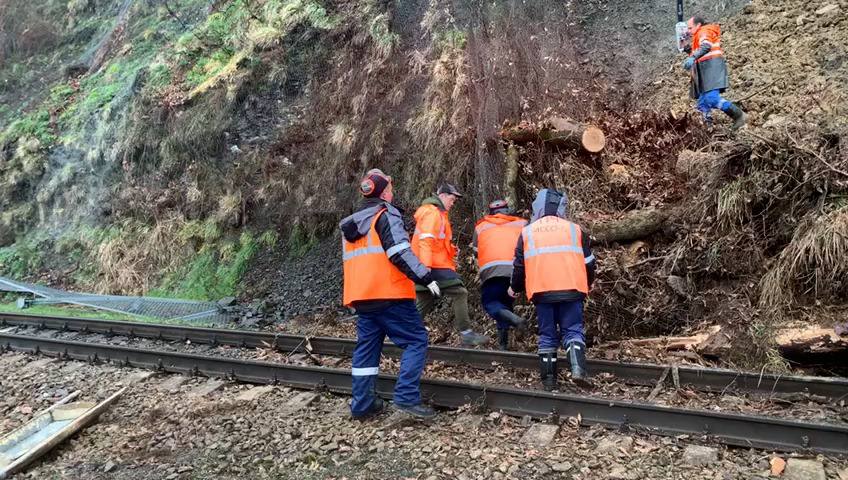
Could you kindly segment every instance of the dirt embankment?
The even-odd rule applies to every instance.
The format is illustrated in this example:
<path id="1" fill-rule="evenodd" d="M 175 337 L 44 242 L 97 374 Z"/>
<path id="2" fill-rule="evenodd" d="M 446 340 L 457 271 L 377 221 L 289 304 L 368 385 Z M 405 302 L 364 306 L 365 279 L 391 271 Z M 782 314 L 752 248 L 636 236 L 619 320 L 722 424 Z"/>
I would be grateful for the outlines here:
<path id="1" fill-rule="evenodd" d="M 452 214 L 459 246 L 468 244 L 472 225 L 490 199 L 506 195 L 506 146 L 497 135 L 503 124 L 539 124 L 554 116 L 599 125 L 607 134 L 607 147 L 597 156 L 537 142 L 517 144 L 517 208 L 525 212 L 536 189 L 545 186 L 568 190 L 572 217 L 599 233 L 618 222 L 638 216 L 640 230 L 597 245 L 600 273 L 587 313 L 590 332 L 596 340 L 686 332 L 707 323 L 723 324 L 743 344 L 766 346 L 775 321 L 802 311 L 839 313 L 847 295 L 839 274 L 845 270 L 839 247 L 843 233 L 846 141 L 842 125 L 845 101 L 845 2 L 700 2 L 697 10 L 722 21 L 733 85 L 730 94 L 751 112 L 751 127 L 736 136 L 702 130 L 685 97 L 686 80 L 673 47 L 674 6 L 665 2 L 576 2 L 510 1 L 491 4 L 421 0 L 399 4 L 332 2 L 263 3 L 262 10 L 225 2 L 206 10 L 191 5 L 168 10 L 140 4 L 123 13 L 118 2 L 90 2 L 80 7 L 78 18 L 123 18 L 118 33 L 112 23 L 94 38 L 111 38 L 99 71 L 77 74 L 46 108 L 3 134 L 3 207 L 19 232 L 61 222 L 62 238 L 49 237 L 42 246 L 86 266 L 79 279 L 86 287 L 118 292 L 148 291 L 160 285 L 173 294 L 209 297 L 235 288 L 241 278 L 246 301 L 268 297 L 262 309 L 275 319 L 336 307 L 340 280 L 335 225 L 358 201 L 353 186 L 366 167 L 381 167 L 395 178 L 398 202 L 408 213 L 442 181 L 453 181 L 469 194 Z M 473 288 L 473 260 L 465 248 L 460 269 Z M 767 360 L 768 348 L 738 354 L 738 360 Z M 91 232 L 66 220 L 81 217 L 97 226 Z M 494 328 L 478 309 L 474 314 L 478 329 Z M 95 150 L 80 157 L 80 145 L 94 142 Z M 39 266 L 28 257 L 14 265 Z M 242 277 L 249 259 L 254 259 L 252 271 Z M 111 203 L 97 202 L 108 191 Z M 76 23 L 65 30 L 81 34 Z"/>

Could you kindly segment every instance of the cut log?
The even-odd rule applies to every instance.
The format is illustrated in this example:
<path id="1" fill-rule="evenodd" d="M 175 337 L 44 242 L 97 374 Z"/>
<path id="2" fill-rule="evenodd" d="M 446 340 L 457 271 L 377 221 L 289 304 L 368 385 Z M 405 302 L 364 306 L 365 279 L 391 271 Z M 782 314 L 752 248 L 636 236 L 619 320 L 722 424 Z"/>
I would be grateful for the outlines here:
<path id="1" fill-rule="evenodd" d="M 671 210 L 663 209 L 647 208 L 649 209 L 636 210 L 628 212 L 621 218 L 594 222 L 589 225 L 590 232 L 594 240 L 601 243 L 625 242 L 644 238 L 662 229 L 672 214 Z"/>
<path id="2" fill-rule="evenodd" d="M 775 340 L 780 351 L 785 354 L 796 354 L 831 353 L 848 350 L 848 337 L 840 337 L 833 328 L 825 328 L 818 325 L 803 326 L 805 327 L 785 329 L 778 334 Z"/>
<path id="3" fill-rule="evenodd" d="M 523 122 L 513 126 L 505 126 L 499 134 L 504 141 L 520 144 L 535 142 L 543 144 L 579 149 L 592 153 L 600 152 L 605 147 L 605 134 L 600 128 L 560 117 L 554 117 L 539 125 Z"/>
<path id="4" fill-rule="evenodd" d="M 543 134 L 543 141 L 556 145 L 564 145 L 576 148 L 582 148 L 587 151 L 593 153 L 601 152 L 605 145 L 605 136 L 602 130 L 594 126 L 582 124 L 571 120 L 560 117 L 554 117 L 547 122 L 552 130 L 548 129 L 543 129 L 547 134 Z"/>

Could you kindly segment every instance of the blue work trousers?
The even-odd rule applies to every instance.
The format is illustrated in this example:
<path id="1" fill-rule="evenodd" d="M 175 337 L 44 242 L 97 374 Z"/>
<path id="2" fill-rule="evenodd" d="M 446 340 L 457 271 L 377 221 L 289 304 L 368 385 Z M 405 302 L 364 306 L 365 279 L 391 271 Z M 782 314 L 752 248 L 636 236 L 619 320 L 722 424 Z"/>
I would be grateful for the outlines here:
<path id="1" fill-rule="evenodd" d="M 716 89 L 701 93 L 697 101 L 697 109 L 702 113 L 704 118 L 708 123 L 712 123 L 712 115 L 711 111 L 714 109 L 719 109 L 726 113 L 733 104 L 721 96 L 719 89 Z"/>
<path id="2" fill-rule="evenodd" d="M 508 329 L 513 325 L 509 322 L 501 319 L 497 316 L 498 312 L 504 309 L 512 311 L 514 299 L 508 295 L 508 289 L 510 286 L 510 278 L 506 277 L 493 277 L 482 283 L 481 290 L 481 301 L 484 309 L 489 316 L 496 320 L 497 329 Z"/>
<path id="3" fill-rule="evenodd" d="M 394 401 L 396 405 L 413 406 L 421 403 L 420 380 L 425 365 L 428 342 L 428 334 L 413 300 L 400 300 L 380 311 L 359 313 L 357 323 L 357 344 L 353 353 L 352 374 L 352 387 L 353 399 L 351 405 L 351 412 L 354 417 L 368 414 L 376 397 L 376 384 L 384 339 L 387 335 L 395 345 L 403 350 L 398 377 L 394 393 Z"/>
<path id="4" fill-rule="evenodd" d="M 583 328 L 583 300 L 552 303 L 536 303 L 539 333 L 538 353 L 556 353 L 560 344 L 564 347 L 570 342 L 578 342 L 585 345 L 585 338 Z"/>

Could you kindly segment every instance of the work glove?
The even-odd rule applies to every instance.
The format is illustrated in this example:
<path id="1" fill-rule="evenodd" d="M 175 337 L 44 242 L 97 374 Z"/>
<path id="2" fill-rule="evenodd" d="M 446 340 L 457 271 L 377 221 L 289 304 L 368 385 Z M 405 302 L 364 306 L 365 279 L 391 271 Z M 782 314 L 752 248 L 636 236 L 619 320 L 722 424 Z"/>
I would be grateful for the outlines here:
<path id="1" fill-rule="evenodd" d="M 691 56 L 690 56 L 686 58 L 687 59 L 683 62 L 683 66 L 684 70 L 691 70 L 695 62 L 695 58 Z"/>
<path id="2" fill-rule="evenodd" d="M 440 297 L 441 295 L 441 291 L 436 281 L 433 281 L 426 285 L 427 288 L 431 293 L 434 297 Z"/>

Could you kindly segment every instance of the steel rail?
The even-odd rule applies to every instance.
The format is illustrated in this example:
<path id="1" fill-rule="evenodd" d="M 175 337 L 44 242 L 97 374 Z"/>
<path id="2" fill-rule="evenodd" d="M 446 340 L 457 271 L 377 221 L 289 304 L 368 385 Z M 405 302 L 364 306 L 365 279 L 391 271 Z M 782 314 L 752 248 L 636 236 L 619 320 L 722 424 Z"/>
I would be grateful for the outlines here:
<path id="1" fill-rule="evenodd" d="M 618 429 L 631 429 L 646 433 L 666 435 L 691 435 L 732 445 L 786 451 L 800 450 L 833 454 L 845 454 L 848 450 L 848 427 L 792 421 L 756 416 L 684 409 L 573 395 L 460 383 L 455 381 L 421 380 L 422 395 L 437 407 L 455 408 L 468 403 L 518 416 L 528 415 L 539 418 L 555 416 L 580 416 L 582 424 L 597 424 Z M 298 388 L 313 389 L 318 388 L 349 395 L 351 388 L 351 378 L 348 370 L 330 368 L 297 366 L 170 352 L 154 351 L 118 346 L 68 341 L 40 337 L 0 334 L 0 345 L 3 349 L 92 362 L 111 361 L 127 366 L 151 369 L 167 372 L 230 378 L 237 381 L 265 384 L 282 384 Z M 378 394 L 390 399 L 396 376 L 380 375 L 377 387 Z"/>
<path id="2" fill-rule="evenodd" d="M 356 340 L 330 337 L 312 337 L 228 329 L 220 329 L 79 318 L 32 315 L 0 312 L 0 326 L 19 326 L 146 338 L 170 341 L 189 341 L 200 344 L 215 344 L 251 348 L 271 348 L 286 352 L 309 352 L 322 355 L 351 356 Z M 677 366 L 680 384 L 693 386 L 700 390 L 713 392 L 738 391 L 767 395 L 801 393 L 820 396 L 832 401 L 848 398 L 848 378 L 774 375 L 721 369 Z M 429 359 L 455 365 L 469 365 L 481 368 L 491 368 L 497 364 L 530 370 L 538 369 L 538 356 L 526 353 L 430 346 L 428 350 Z M 629 383 L 644 385 L 654 385 L 668 366 L 638 362 L 630 363 L 593 359 L 588 359 L 587 364 L 593 374 L 608 373 Z M 390 356 L 399 357 L 402 350 L 387 342 L 383 352 Z"/>

